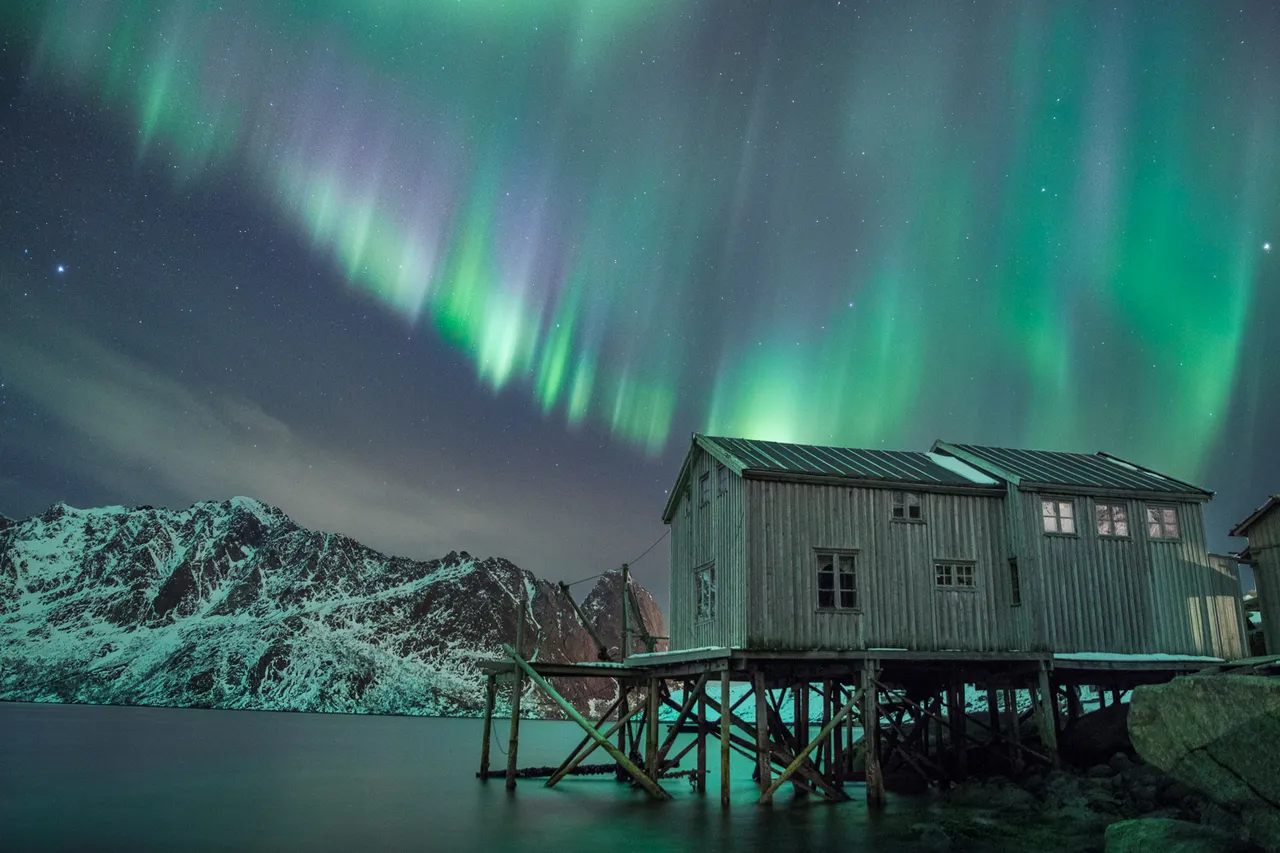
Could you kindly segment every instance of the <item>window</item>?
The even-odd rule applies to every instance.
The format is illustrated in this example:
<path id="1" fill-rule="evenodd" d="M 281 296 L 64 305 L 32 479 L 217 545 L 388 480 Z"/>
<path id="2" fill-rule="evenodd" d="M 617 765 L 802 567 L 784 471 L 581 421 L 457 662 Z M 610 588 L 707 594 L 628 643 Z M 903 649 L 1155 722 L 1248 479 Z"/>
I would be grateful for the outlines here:
<path id="1" fill-rule="evenodd" d="M 922 514 L 920 494 L 912 492 L 893 491 L 893 503 L 892 516 L 895 520 L 922 521 Z"/>
<path id="2" fill-rule="evenodd" d="M 1072 535 L 1076 535 L 1073 501 L 1067 500 L 1050 499 L 1041 501 L 1044 533 Z"/>
<path id="3" fill-rule="evenodd" d="M 818 570 L 818 605 L 819 609 L 856 610 L 858 606 L 855 561 L 855 556 L 849 553 L 827 552 L 817 552 Z"/>
<path id="4" fill-rule="evenodd" d="M 936 563 L 935 568 L 935 583 L 937 587 L 952 588 L 960 587 L 971 588 L 975 587 L 974 565 L 963 563 Z"/>
<path id="5" fill-rule="evenodd" d="M 699 484 L 700 504 L 706 504 L 711 501 L 710 473 L 705 473 L 700 476 Z"/>
<path id="6" fill-rule="evenodd" d="M 1011 606 L 1017 606 L 1021 605 L 1020 579 L 1018 563 L 1016 558 L 1010 558 L 1008 562 L 1010 573 L 1010 586 Z"/>
<path id="7" fill-rule="evenodd" d="M 727 467 L 722 463 L 717 463 L 716 473 L 717 475 L 717 491 L 722 494 L 727 492 L 729 488 L 729 473 Z"/>
<path id="8" fill-rule="evenodd" d="M 1129 534 L 1126 506 L 1122 504 L 1111 504 L 1095 503 L 1095 514 L 1096 528 L 1099 536 L 1106 537 L 1127 538 Z"/>
<path id="9" fill-rule="evenodd" d="M 698 568 L 695 572 L 695 583 L 697 599 L 696 618 L 701 619 L 710 619 L 715 617 L 716 607 L 716 592 L 714 563 L 709 563 Z"/>
<path id="10" fill-rule="evenodd" d="M 1175 540 L 1179 538 L 1179 531 L 1176 508 L 1169 506 L 1147 506 L 1146 511 L 1148 537 L 1152 539 L 1168 539 Z"/>
<path id="11" fill-rule="evenodd" d="M 686 488 L 684 493 L 683 504 L 683 513 L 685 518 L 687 519 L 691 517 L 691 508 L 692 502 L 691 489 Z"/>

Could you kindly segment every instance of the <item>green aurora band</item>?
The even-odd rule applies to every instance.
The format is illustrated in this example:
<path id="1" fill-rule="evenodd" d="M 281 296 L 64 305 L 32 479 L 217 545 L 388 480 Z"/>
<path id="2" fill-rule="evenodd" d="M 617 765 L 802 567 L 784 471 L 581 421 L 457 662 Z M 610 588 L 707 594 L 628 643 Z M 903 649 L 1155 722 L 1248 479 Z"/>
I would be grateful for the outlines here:
<path id="1" fill-rule="evenodd" d="M 36 80 L 92 95 L 134 118 L 139 156 L 162 158 L 185 185 L 234 169 L 254 176 L 266 203 L 336 264 L 351 286 L 412 323 L 425 323 L 472 361 L 480 383 L 528 392 L 545 415 L 601 425 L 619 439 L 658 453 L 679 424 L 723 434 L 851 445 L 915 446 L 937 435 L 1074 450 L 1106 446 L 1195 477 L 1214 442 L 1233 394 L 1266 234 L 1279 207 L 1277 74 L 1247 25 L 1217 4 L 994 3 L 959 20 L 950 5 L 900 4 L 855 14 L 853 5 L 696 3 L 691 0 L 227 3 L 60 0 L 13 13 L 36 39 Z"/>

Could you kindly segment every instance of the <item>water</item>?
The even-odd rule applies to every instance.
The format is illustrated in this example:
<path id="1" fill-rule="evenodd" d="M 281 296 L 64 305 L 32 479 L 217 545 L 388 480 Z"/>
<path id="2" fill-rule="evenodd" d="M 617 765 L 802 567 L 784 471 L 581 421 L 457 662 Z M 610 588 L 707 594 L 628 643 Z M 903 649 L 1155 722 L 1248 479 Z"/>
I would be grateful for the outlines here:
<path id="1" fill-rule="evenodd" d="M 727 850 L 912 850 L 928 804 L 918 800 L 892 800 L 884 813 L 868 814 L 860 785 L 852 787 L 853 802 L 834 805 L 792 797 L 789 785 L 781 789 L 774 808 L 758 807 L 749 762 L 735 755 L 731 810 L 722 811 L 715 781 L 706 795 L 694 793 L 685 779 L 667 780 L 674 802 L 652 803 L 643 792 L 605 777 L 570 778 L 548 791 L 540 780 L 522 780 L 512 795 L 501 781 L 476 781 L 482 722 L 475 720 L 0 703 L 0 846 L 7 850 L 483 850 L 487 853 L 584 850 L 706 851 Z M 582 733 L 573 723 L 525 721 L 521 730 L 521 766 L 558 764 Z M 494 765 L 505 764 L 506 720 L 495 726 Z"/>

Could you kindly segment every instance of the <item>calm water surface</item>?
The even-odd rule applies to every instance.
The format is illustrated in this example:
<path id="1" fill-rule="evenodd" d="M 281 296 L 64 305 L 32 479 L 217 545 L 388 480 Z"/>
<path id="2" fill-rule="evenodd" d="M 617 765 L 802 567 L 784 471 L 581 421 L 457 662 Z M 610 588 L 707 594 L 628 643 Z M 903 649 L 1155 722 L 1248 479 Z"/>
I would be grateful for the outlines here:
<path id="1" fill-rule="evenodd" d="M 919 833 L 910 826 L 929 819 L 927 802 L 893 799 L 885 813 L 868 815 L 858 785 L 852 802 L 836 805 L 792 798 L 788 785 L 773 808 L 756 807 L 749 762 L 735 755 L 732 809 L 723 813 L 714 781 L 706 795 L 695 794 L 683 778 L 665 782 L 675 802 L 654 804 L 640 791 L 599 776 L 570 779 L 548 791 L 539 780 L 523 780 L 511 795 L 501 780 L 482 783 L 475 779 L 482 725 L 470 720 L 0 703 L 0 848 L 7 850 L 399 850 L 569 851 L 913 850 Z M 521 728 L 521 766 L 558 764 L 582 733 L 573 723 L 527 722 Z M 495 726 L 494 766 L 505 763 L 506 721 Z"/>

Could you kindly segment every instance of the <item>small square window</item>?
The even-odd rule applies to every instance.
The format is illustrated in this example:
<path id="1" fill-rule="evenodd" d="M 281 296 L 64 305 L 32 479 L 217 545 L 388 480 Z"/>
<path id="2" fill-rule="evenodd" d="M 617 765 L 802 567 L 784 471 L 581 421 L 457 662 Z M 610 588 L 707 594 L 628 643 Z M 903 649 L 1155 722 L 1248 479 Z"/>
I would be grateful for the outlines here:
<path id="1" fill-rule="evenodd" d="M 716 609 L 716 591 L 714 563 L 709 563 L 695 570 L 696 593 L 697 597 L 696 608 L 696 619 L 710 619 L 715 617 Z"/>
<path id="2" fill-rule="evenodd" d="M 710 473 L 705 473 L 700 476 L 699 484 L 700 504 L 708 504 L 711 500 Z"/>
<path id="3" fill-rule="evenodd" d="M 1129 536 L 1126 505 L 1113 503 L 1114 504 L 1095 503 L 1095 518 L 1097 534 L 1102 537 L 1125 538 Z"/>
<path id="4" fill-rule="evenodd" d="M 922 520 L 922 513 L 921 498 L 920 493 L 899 491 L 893 491 L 892 516 L 895 520 L 911 520 L 915 521 Z"/>
<path id="5" fill-rule="evenodd" d="M 1179 529 L 1176 508 L 1168 506 L 1147 506 L 1146 511 L 1148 538 L 1155 539 L 1175 540 L 1179 538 Z"/>
<path id="6" fill-rule="evenodd" d="M 857 610 L 858 604 L 855 555 L 830 552 L 817 552 L 817 575 L 818 607 L 822 609 L 845 610 Z"/>
<path id="7" fill-rule="evenodd" d="M 726 466 L 722 463 L 717 463 L 716 473 L 717 475 L 717 489 L 720 494 L 726 493 L 729 489 L 729 472 Z"/>
<path id="8" fill-rule="evenodd" d="M 1073 500 L 1047 499 L 1041 501 L 1042 509 L 1043 529 L 1045 533 L 1055 534 L 1076 535 Z"/>

